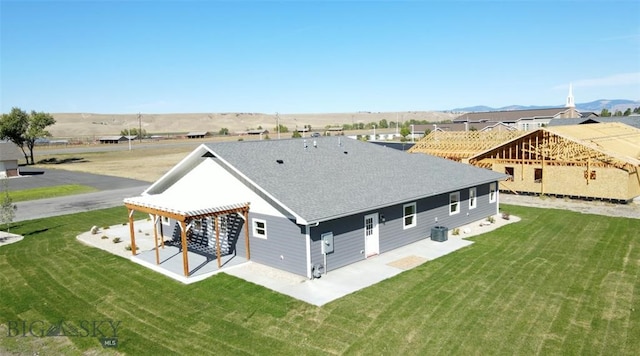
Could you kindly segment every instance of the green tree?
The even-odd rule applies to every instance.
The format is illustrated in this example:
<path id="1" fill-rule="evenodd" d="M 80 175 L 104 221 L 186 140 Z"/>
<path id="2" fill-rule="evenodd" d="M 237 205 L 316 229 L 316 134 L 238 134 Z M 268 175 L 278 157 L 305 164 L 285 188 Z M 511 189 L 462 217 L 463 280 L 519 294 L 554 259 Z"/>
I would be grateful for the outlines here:
<path id="1" fill-rule="evenodd" d="M 633 111 L 633 113 L 640 113 L 640 107 L 636 107 Z"/>
<path id="2" fill-rule="evenodd" d="M 628 108 L 624 111 L 623 116 L 630 116 L 631 114 L 631 108 Z"/>
<path id="3" fill-rule="evenodd" d="M 0 197 L 0 223 L 5 224 L 6 226 L 6 231 L 10 233 L 10 226 L 13 221 L 15 217 L 15 213 L 17 209 L 17 205 L 13 204 L 13 202 L 8 190 L 8 178 L 3 178 L 2 181 L 2 197 Z"/>
<path id="4" fill-rule="evenodd" d="M 9 114 L 3 114 L 0 120 L 0 139 L 8 139 L 20 147 L 25 157 L 27 164 L 34 164 L 34 160 L 33 149 L 38 138 L 50 136 L 49 132 L 45 130 L 46 127 L 55 124 L 55 120 L 50 114 L 42 112 L 37 112 L 33 111 L 29 114 L 18 108 L 14 107 Z"/>
<path id="5" fill-rule="evenodd" d="M 275 132 L 278 132 L 278 127 L 280 133 L 285 133 L 289 132 L 288 127 L 281 124 L 279 125 L 277 125 L 274 129 Z"/>
<path id="6" fill-rule="evenodd" d="M 229 129 L 224 127 L 220 129 L 218 133 L 220 135 L 229 135 Z"/>
<path id="7" fill-rule="evenodd" d="M 406 135 L 407 137 L 410 133 L 411 135 L 411 131 L 408 126 L 403 126 L 400 130 L 400 134 L 402 137 L 403 141 L 406 140 Z"/>
<path id="8" fill-rule="evenodd" d="M 120 133 L 120 135 L 125 136 L 134 136 L 136 140 L 137 139 L 139 138 L 143 138 L 147 136 L 146 130 L 142 129 L 140 130 L 136 128 L 132 128 L 130 129 L 123 129 Z"/>
<path id="9" fill-rule="evenodd" d="M 300 131 L 299 133 L 296 129 L 296 131 L 293 131 L 292 136 L 292 138 L 298 138 L 302 137 L 300 133 Z"/>
<path id="10" fill-rule="evenodd" d="M 607 108 L 604 108 L 601 110 L 600 117 L 610 117 L 611 115 L 611 114 Z"/>
<path id="11" fill-rule="evenodd" d="M 620 110 L 616 110 L 613 116 L 622 116 L 622 112 Z"/>
<path id="12" fill-rule="evenodd" d="M 388 128 L 389 126 L 389 125 L 386 119 L 383 119 L 379 121 L 378 126 L 380 128 Z"/>

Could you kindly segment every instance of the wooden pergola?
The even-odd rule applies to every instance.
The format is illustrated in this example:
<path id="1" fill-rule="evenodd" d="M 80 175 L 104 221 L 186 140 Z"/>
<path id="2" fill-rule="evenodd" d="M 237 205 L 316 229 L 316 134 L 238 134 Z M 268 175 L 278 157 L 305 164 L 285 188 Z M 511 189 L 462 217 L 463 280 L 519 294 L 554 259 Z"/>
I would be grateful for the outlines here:
<path id="1" fill-rule="evenodd" d="M 246 259 L 250 261 L 250 254 L 249 231 L 248 223 L 249 203 L 236 204 L 190 210 L 185 211 L 177 210 L 167 207 L 162 207 L 145 201 L 146 196 L 125 199 L 124 203 L 128 210 L 129 223 L 132 255 L 136 255 L 135 231 L 134 224 L 133 215 L 135 211 L 146 213 L 152 216 L 154 229 L 154 238 L 156 258 L 156 264 L 160 264 L 159 260 L 157 223 L 160 217 L 165 217 L 177 221 L 180 226 L 184 276 L 189 277 L 189 271 L 187 233 L 190 226 L 190 222 L 204 218 L 213 217 L 215 225 L 216 249 L 216 253 L 218 268 L 221 268 L 220 232 L 218 218 L 220 216 L 237 213 L 241 215 L 245 221 L 245 237 Z M 164 239 L 161 239 L 161 247 L 164 247 Z"/>

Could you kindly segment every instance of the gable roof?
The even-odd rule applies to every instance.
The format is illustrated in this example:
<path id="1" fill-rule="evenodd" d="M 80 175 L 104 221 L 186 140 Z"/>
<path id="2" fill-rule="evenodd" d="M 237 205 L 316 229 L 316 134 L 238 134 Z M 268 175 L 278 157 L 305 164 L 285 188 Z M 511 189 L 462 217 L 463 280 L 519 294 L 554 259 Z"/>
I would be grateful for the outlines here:
<path id="1" fill-rule="evenodd" d="M 550 118 L 569 110 L 569 108 L 550 108 L 542 109 L 520 110 L 495 111 L 485 112 L 475 112 L 463 114 L 456 118 L 456 121 L 462 120 L 475 121 L 485 120 L 509 122 L 514 122 L 523 118 Z"/>
<path id="2" fill-rule="evenodd" d="M 386 147 L 341 137 L 321 137 L 314 139 L 293 139 L 227 142 L 203 144 L 146 190 L 144 194 L 160 194 L 204 159 L 214 160 L 246 185 L 266 199 L 290 214 L 300 224 L 311 224 L 445 193 L 502 179 L 507 176 L 503 174 L 427 155 L 414 155 Z M 194 187 L 195 194 L 202 187 Z"/>
<path id="3" fill-rule="evenodd" d="M 0 141 L 0 161 L 17 160 L 21 159 L 24 156 L 21 151 L 19 147 L 12 142 L 6 141 Z"/>
<path id="4" fill-rule="evenodd" d="M 572 118 L 560 119 L 553 119 L 549 122 L 548 126 L 555 126 L 576 125 L 580 124 L 603 123 L 612 123 L 617 122 L 634 127 L 640 129 L 640 116 L 624 116 L 602 117 L 595 116 L 593 117 Z"/>
<path id="5" fill-rule="evenodd" d="M 586 125 L 577 125 L 557 126 L 542 128 L 528 133 L 485 151 L 481 152 L 470 158 L 470 161 L 479 161 L 490 156 L 493 152 L 497 152 L 511 145 L 515 141 L 537 136 L 544 132 L 581 145 L 584 149 L 601 154 L 594 157 L 606 163 L 630 171 L 636 171 L 640 165 L 640 130 L 625 124 L 617 123 L 595 123 Z M 583 153 L 574 149 L 570 152 L 564 152 L 563 155 L 568 157 L 575 156 L 569 160 L 577 161 L 585 159 Z M 556 142 L 553 146 L 561 146 Z M 548 148 L 553 151 L 553 147 Z"/>

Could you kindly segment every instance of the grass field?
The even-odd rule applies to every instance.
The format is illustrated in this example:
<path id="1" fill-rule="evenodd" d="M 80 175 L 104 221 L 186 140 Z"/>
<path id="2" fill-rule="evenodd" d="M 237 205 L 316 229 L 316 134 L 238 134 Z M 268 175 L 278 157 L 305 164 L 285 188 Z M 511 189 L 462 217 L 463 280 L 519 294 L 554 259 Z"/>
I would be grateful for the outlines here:
<path id="1" fill-rule="evenodd" d="M 587 215 L 565 211 L 508 206 L 508 212 L 521 217 L 522 221 L 474 238 L 475 244 L 321 307 L 315 307 L 224 274 L 187 286 L 123 259 L 78 243 L 74 236 L 94 225 L 101 226 L 126 222 L 126 209 L 117 208 L 18 223 L 11 231 L 25 235 L 24 241 L 0 247 L 0 353 L 81 354 L 395 354 L 433 355 L 470 354 L 550 354 L 635 355 L 640 348 L 640 220 Z M 102 349 L 96 337 L 9 337 L 8 321 L 106 320 L 120 321 L 118 349 Z"/>
<path id="2" fill-rule="evenodd" d="M 51 187 L 45 187 L 22 190 L 11 191 L 10 196 L 13 202 L 27 201 L 71 195 L 88 193 L 97 191 L 97 189 L 87 186 L 75 184 L 70 185 L 63 185 Z"/>

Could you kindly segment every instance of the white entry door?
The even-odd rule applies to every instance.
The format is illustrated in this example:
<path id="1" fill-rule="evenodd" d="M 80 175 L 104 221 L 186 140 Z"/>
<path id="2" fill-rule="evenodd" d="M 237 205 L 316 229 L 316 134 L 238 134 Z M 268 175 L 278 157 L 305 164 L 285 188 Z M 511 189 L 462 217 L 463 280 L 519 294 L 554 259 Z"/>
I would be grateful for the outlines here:
<path id="1" fill-rule="evenodd" d="M 365 255 L 367 258 L 379 254 L 379 243 L 378 220 L 378 214 L 366 215 L 364 219 L 364 226 L 365 248 Z"/>

